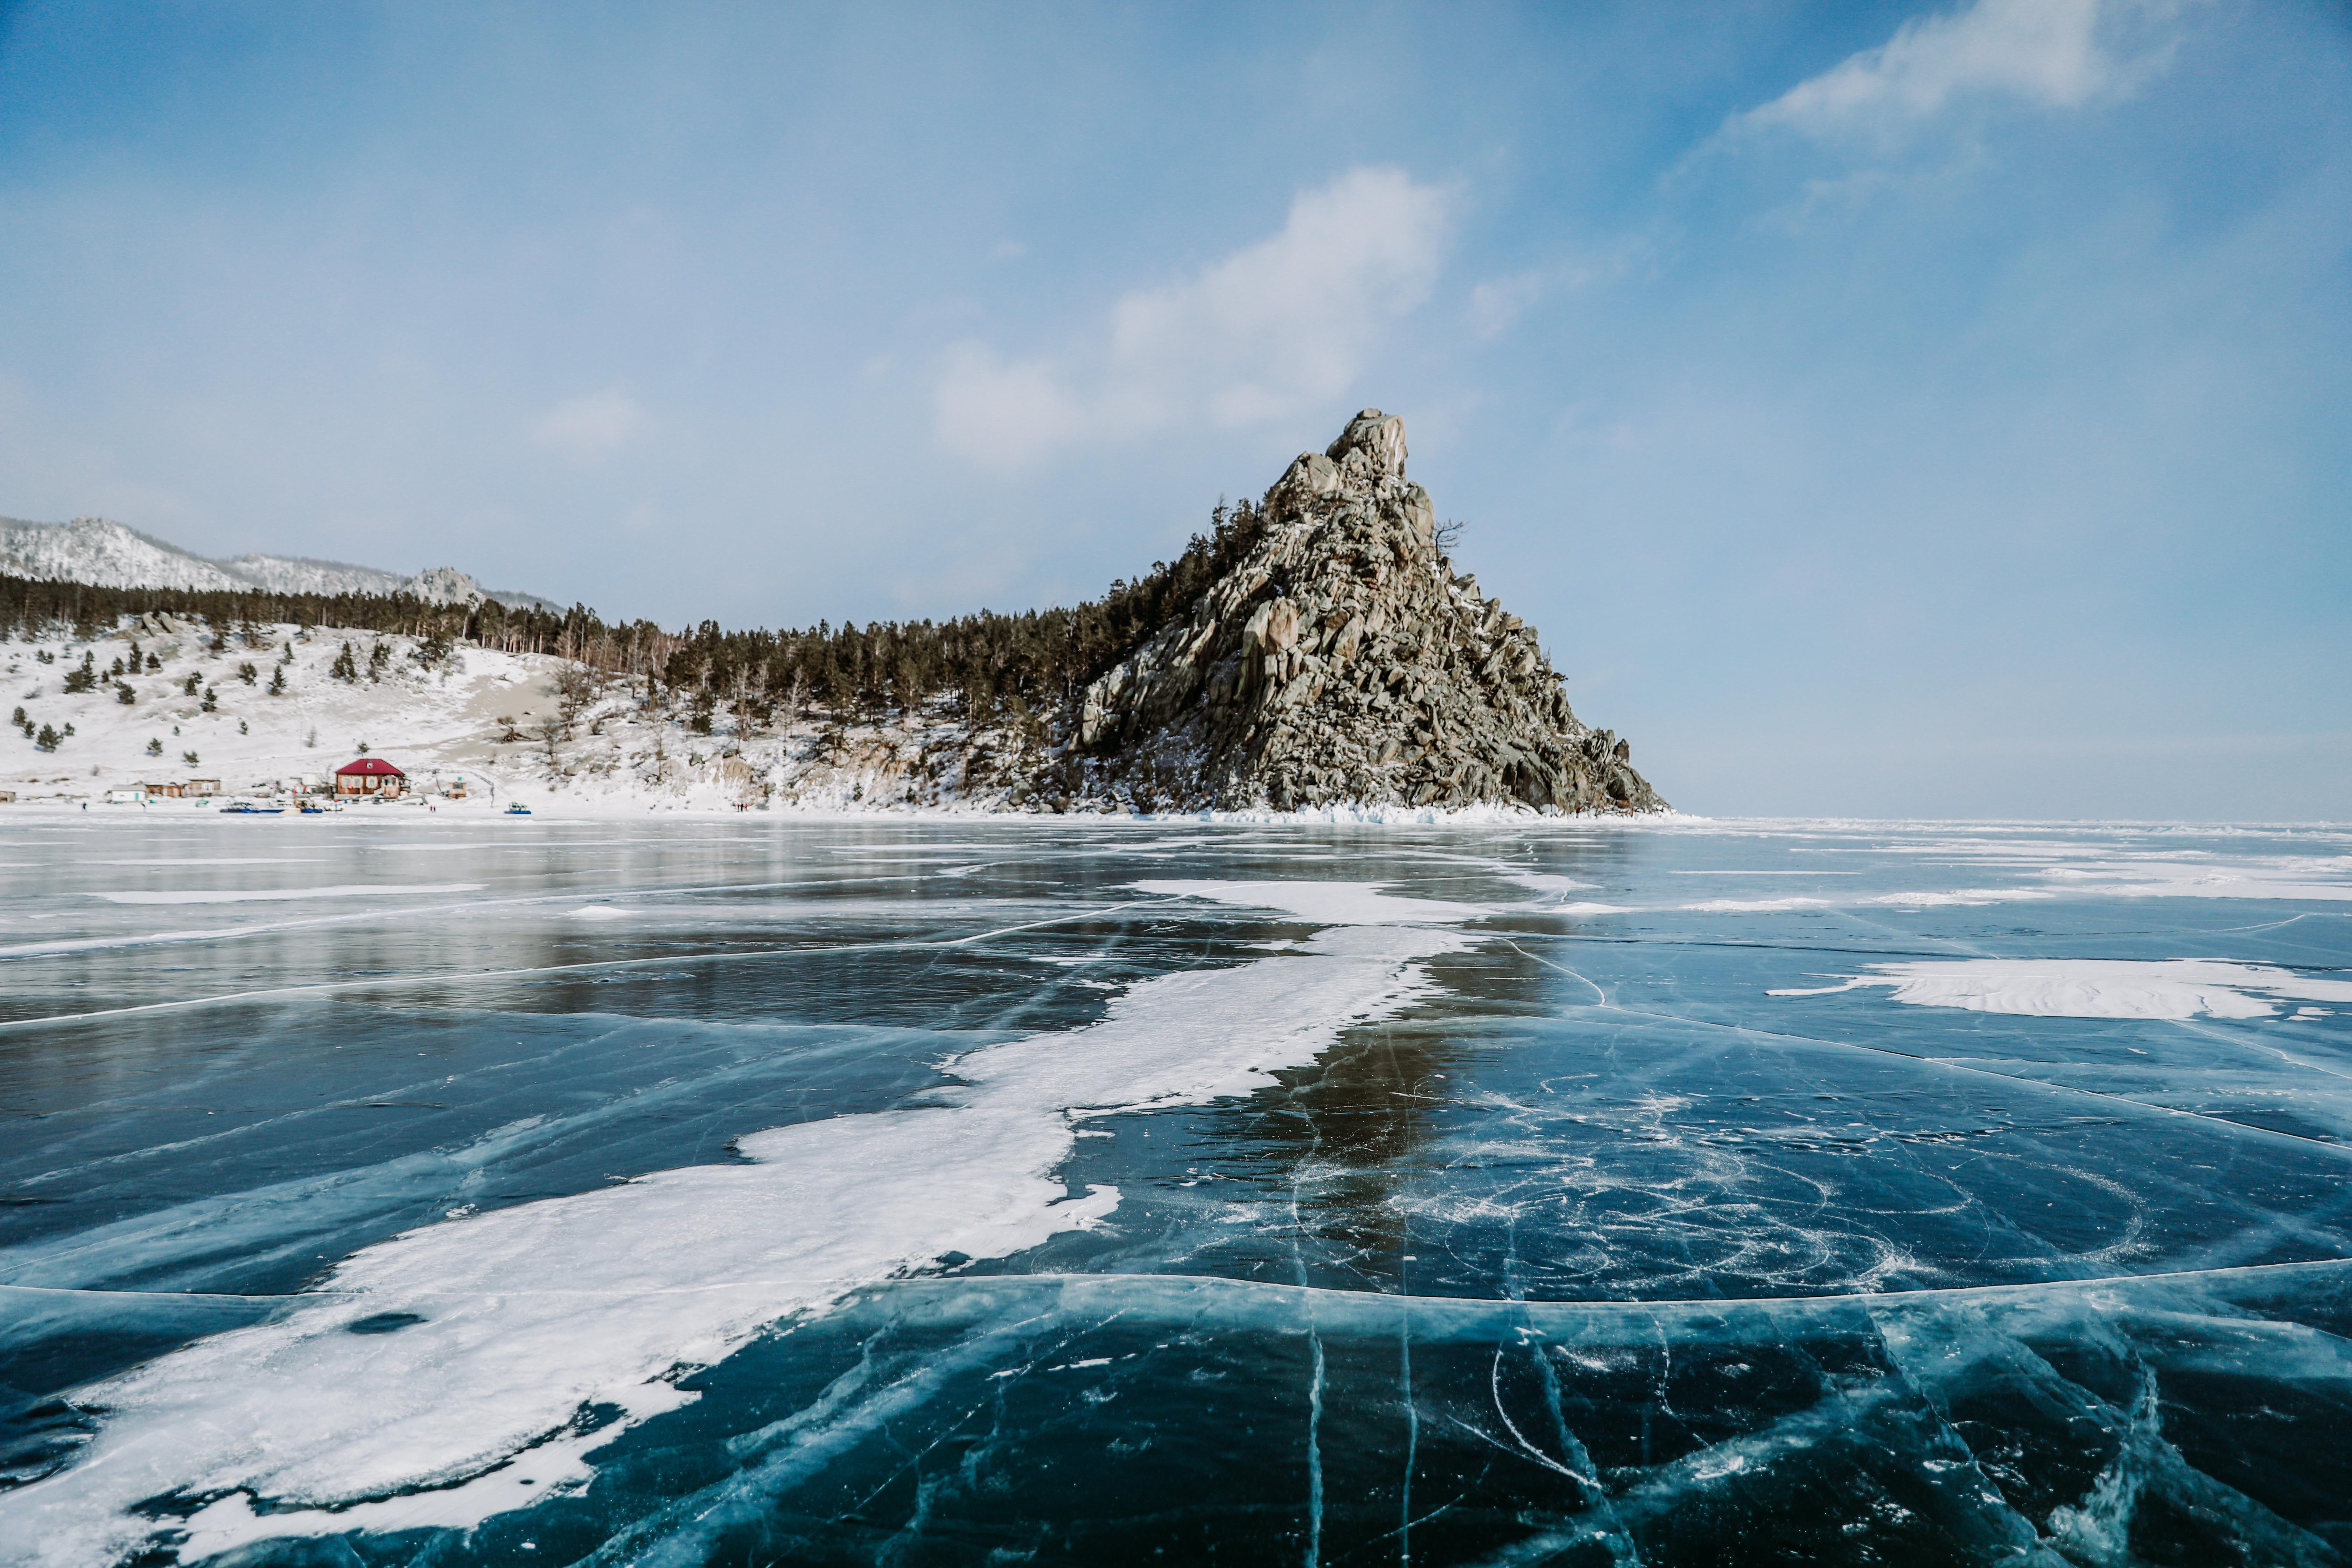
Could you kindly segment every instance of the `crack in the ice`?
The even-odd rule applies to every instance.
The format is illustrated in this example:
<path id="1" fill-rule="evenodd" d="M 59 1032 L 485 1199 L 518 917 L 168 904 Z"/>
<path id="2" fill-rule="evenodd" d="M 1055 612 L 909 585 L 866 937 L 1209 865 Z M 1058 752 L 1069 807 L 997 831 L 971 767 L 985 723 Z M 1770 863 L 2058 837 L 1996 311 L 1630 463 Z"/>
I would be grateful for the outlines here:
<path id="1" fill-rule="evenodd" d="M 1580 1473 L 1544 1453 L 1530 1441 L 1512 1419 L 1505 1405 L 1501 1386 L 1501 1371 L 1505 1347 L 1498 1344 L 1495 1352 L 1490 1374 L 1490 1394 L 1498 1417 L 1520 1450 L 1539 1464 L 1586 1487 L 1598 1489 L 1599 1482 L 1593 1476 Z M 1467 1426 L 1456 1417 L 1456 1424 Z"/>
<path id="2" fill-rule="evenodd" d="M 635 959 L 615 959 L 493 970 L 448 972 L 410 976 L 379 976 L 268 988 L 47 1016 L 0 1020 L 0 1030 L 73 1023 L 236 1002 L 307 995 L 320 995 L 355 990 L 408 989 L 415 986 L 521 979 L 540 975 L 634 969 L 657 965 L 747 962 L 760 959 L 859 952 L 919 951 L 966 946 L 1021 931 L 1104 916 L 1152 900 L 1134 900 L 954 938 L 826 944 L 723 951 Z"/>
<path id="3" fill-rule="evenodd" d="M 2131 1096 L 1976 1066 L 1959 1058 L 1927 1056 L 1859 1042 L 1765 1030 L 1682 1015 L 1664 1014 L 1612 1005 L 1593 1009 L 1619 1012 L 1653 1021 L 1769 1040 L 1870 1053 L 1952 1071 L 2042 1089 L 2059 1094 L 2072 1094 L 2129 1106 L 2154 1115 L 2183 1117 L 2222 1125 L 2241 1131 L 2282 1138 L 2330 1150 L 2344 1157 L 2352 1157 L 2352 1145 L 2238 1121 L 2215 1113 L 2138 1100 Z"/>

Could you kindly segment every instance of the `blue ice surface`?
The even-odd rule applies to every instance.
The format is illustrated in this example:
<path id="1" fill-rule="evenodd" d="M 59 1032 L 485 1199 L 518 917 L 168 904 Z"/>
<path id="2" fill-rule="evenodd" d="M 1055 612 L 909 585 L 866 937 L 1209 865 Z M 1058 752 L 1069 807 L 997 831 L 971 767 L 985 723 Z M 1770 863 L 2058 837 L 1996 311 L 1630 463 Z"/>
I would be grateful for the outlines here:
<path id="1" fill-rule="evenodd" d="M 1087 1120 L 1061 1180 L 1121 1194 L 1110 1221 L 1006 1257 L 929 1258 L 675 1374 L 695 1400 L 613 1429 L 586 1483 L 473 1527 L 261 1537 L 238 1562 L 866 1562 L 2339 1563 L 2352 1555 L 2352 1007 L 2268 992 L 2264 1016 L 2040 1016 L 1901 1002 L 1884 988 L 1832 989 L 1879 966 L 1992 960 L 2256 964 L 2319 998 L 2352 973 L 2352 831 L 2083 825 L 1532 823 L 1444 827 L 875 821 L 625 825 L 24 821 L 0 827 L 0 1486 L 71 1502 L 79 1455 L 112 1417 L 78 1390 L 159 1356 L 295 1310 L 341 1261 L 404 1233 L 737 1155 L 733 1141 L 772 1127 L 941 1103 L 956 1057 L 990 1043 L 1083 1028 L 1154 980 L 1278 961 L 1323 928 L 1247 902 L 1139 894 L 1138 880 L 1339 881 L 1490 910 L 1426 964 L 1423 994 L 1243 1095 Z M 161 1562 L 208 1494 L 152 1499 L 138 1527 Z M 215 903 L 206 895 L 366 885 L 382 892 Z"/>

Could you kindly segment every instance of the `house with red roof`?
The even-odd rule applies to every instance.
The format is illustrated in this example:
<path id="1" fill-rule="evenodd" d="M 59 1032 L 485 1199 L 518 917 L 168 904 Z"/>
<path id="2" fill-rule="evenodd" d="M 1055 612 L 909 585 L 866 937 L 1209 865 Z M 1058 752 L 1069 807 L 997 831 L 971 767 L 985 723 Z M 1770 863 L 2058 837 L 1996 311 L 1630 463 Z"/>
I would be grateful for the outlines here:
<path id="1" fill-rule="evenodd" d="M 406 774 L 381 757 L 362 756 L 336 770 L 335 789 L 339 795 L 366 795 L 396 796 L 404 791 Z"/>

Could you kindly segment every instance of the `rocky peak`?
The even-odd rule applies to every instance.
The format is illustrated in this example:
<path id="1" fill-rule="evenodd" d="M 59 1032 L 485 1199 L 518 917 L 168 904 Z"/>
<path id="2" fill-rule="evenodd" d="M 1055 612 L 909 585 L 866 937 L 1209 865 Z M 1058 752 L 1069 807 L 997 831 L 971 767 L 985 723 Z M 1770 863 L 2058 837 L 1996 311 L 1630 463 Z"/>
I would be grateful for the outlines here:
<path id="1" fill-rule="evenodd" d="M 470 607 L 482 602 L 488 595 L 476 579 L 452 566 L 444 565 L 421 572 L 403 585 L 403 591 L 424 602 L 437 605 L 459 604 Z"/>
<path id="2" fill-rule="evenodd" d="M 1402 421 L 1399 416 L 1384 416 L 1378 408 L 1361 411 L 1327 449 L 1325 457 L 1338 467 L 1344 483 L 1360 489 L 1381 479 L 1404 480 L 1407 449 Z"/>
<path id="3" fill-rule="evenodd" d="M 1287 808 L 1340 803 L 1457 805 L 1503 800 L 1573 811 L 1660 811 L 1665 805 L 1631 766 L 1629 745 L 1577 720 L 1532 628 L 1486 597 L 1436 549 L 1434 508 L 1426 490 L 1405 478 L 1407 446 L 1402 419 L 1367 408 L 1321 453 L 1301 454 L 1255 509 L 1256 540 L 1241 560 L 1191 606 L 1085 691 L 1076 745 L 1090 756 L 1087 789 L 1148 796 L 1151 805 Z"/>

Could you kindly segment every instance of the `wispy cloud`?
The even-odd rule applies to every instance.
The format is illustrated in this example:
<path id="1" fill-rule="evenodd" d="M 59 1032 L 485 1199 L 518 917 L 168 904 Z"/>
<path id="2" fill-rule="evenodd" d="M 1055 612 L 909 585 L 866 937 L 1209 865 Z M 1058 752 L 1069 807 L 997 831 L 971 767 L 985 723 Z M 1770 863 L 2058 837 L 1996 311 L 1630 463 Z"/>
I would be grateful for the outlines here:
<path id="1" fill-rule="evenodd" d="M 1734 117 L 1727 132 L 1787 129 L 1822 137 L 1894 135 L 1969 98 L 2003 98 L 2052 108 L 2074 108 L 2132 84 L 2145 61 L 2117 50 L 2116 35 L 2158 8 L 2133 0 L 1979 0 L 1960 9 L 1906 21 L 1884 46 L 1859 52 L 1754 110 Z"/>
<path id="2" fill-rule="evenodd" d="M 1542 271 L 1528 271 L 1480 282 L 1472 289 L 1466 311 L 1473 334 L 1483 340 L 1494 338 L 1506 330 L 1545 292 L 1548 279 Z"/>
<path id="3" fill-rule="evenodd" d="M 1395 168 L 1366 166 L 1296 197 L 1283 229 L 1175 283 L 1126 293 L 1093 340 L 1064 353 L 1013 358 L 977 340 L 950 347 L 934 389 L 938 437 L 950 452 L 992 467 L 1019 467 L 1076 440 L 1131 437 L 1197 423 L 1230 427 L 1279 420 L 1342 395 L 1391 325 L 1426 300 L 1442 267 L 1453 230 L 1449 195 Z"/>
<path id="4" fill-rule="evenodd" d="M 1523 314 L 1542 300 L 1610 282 L 1624 274 L 1646 241 L 1633 236 L 1607 251 L 1588 252 L 1577 258 L 1482 280 L 1472 287 L 1464 311 L 1473 335 L 1481 340 L 1492 340 L 1517 324 Z"/>
<path id="5" fill-rule="evenodd" d="M 617 386 L 570 398 L 546 412 L 533 426 L 533 434 L 541 442 L 579 461 L 591 460 L 627 444 L 641 433 L 647 423 L 644 410 L 628 390 Z"/>

